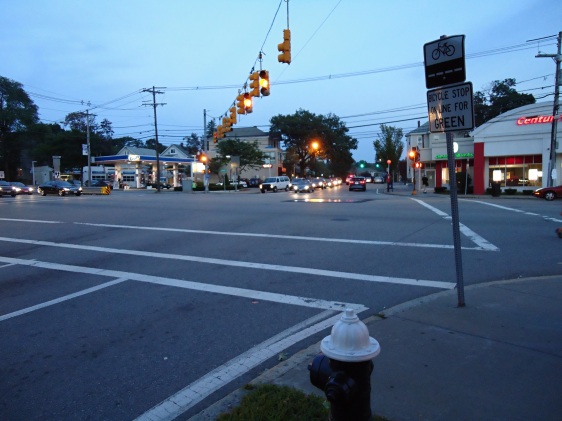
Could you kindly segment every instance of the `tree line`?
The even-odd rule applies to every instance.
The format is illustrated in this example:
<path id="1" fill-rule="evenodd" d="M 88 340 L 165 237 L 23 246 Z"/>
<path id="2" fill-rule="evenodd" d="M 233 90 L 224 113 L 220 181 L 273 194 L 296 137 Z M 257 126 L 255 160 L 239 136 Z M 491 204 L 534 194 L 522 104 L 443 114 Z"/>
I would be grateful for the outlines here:
<path id="1" fill-rule="evenodd" d="M 8 180 L 25 180 L 26 174 L 21 174 L 21 168 L 29 168 L 31 161 L 35 161 L 37 166 L 52 164 L 52 156 L 61 156 L 61 170 L 68 171 L 79 169 L 86 164 L 82 146 L 90 134 L 91 156 L 102 156 L 113 155 L 125 146 L 163 150 L 164 146 L 153 139 L 142 141 L 129 136 L 115 138 L 111 122 L 106 119 L 98 122 L 95 115 L 85 112 L 70 112 L 61 123 L 46 124 L 39 121 L 38 109 L 20 83 L 0 76 L 0 168 Z M 286 151 L 284 166 L 291 172 L 338 175 L 342 176 L 355 166 L 351 151 L 358 149 L 358 140 L 347 134 L 349 130 L 341 119 L 333 114 L 323 115 L 300 109 L 291 115 L 278 115 L 271 118 L 269 136 L 284 146 Z M 515 89 L 515 79 L 506 79 L 502 81 L 494 81 L 488 89 L 474 93 L 474 110 L 476 127 L 502 113 L 514 108 L 536 102 L 532 94 L 520 94 Z M 258 168 L 263 164 L 265 158 L 254 142 L 245 142 L 235 137 L 224 139 L 217 143 L 218 156 L 210 164 L 210 168 L 217 173 L 225 162 L 227 155 L 241 157 L 241 168 Z M 379 133 L 373 143 L 375 161 L 385 163 L 389 160 L 397 166 L 404 150 L 403 131 L 399 128 L 381 124 Z M 193 133 L 183 138 L 181 145 L 188 154 L 195 155 L 203 149 L 202 139 Z M 206 127 L 207 137 L 212 139 L 215 128 L 212 120 Z"/>

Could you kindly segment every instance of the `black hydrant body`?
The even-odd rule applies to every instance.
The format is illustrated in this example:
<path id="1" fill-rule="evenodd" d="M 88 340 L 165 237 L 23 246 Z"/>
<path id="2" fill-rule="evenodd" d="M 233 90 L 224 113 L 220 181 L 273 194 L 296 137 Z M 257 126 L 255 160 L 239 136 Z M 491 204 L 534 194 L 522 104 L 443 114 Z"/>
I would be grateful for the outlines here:
<path id="1" fill-rule="evenodd" d="M 330 421 L 370 421 L 372 414 L 370 403 L 371 393 L 371 386 L 370 379 L 373 368 L 372 359 L 381 352 L 378 342 L 369 336 L 367 327 L 358 318 L 352 309 L 346 309 L 340 320 L 333 326 L 331 335 L 324 338 L 321 344 L 321 353 L 317 354 L 308 367 L 310 374 L 310 381 L 316 387 L 324 391 L 327 399 L 330 403 Z"/>

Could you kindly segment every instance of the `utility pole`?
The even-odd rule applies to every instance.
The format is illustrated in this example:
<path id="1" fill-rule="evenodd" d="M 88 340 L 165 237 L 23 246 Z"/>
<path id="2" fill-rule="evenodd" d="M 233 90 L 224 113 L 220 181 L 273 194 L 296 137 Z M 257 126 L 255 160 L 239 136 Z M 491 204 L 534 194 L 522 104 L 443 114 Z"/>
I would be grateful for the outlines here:
<path id="1" fill-rule="evenodd" d="M 157 168 L 156 175 L 156 180 L 157 190 L 158 194 L 161 190 L 160 181 L 161 172 L 160 174 L 160 164 L 158 147 L 159 143 L 158 139 L 157 118 L 157 114 L 156 109 L 157 105 L 166 105 L 163 103 L 156 103 L 155 98 L 156 93 L 163 94 L 163 91 L 156 91 L 156 89 L 166 89 L 162 87 L 157 88 L 153 86 L 152 89 L 143 89 L 142 92 L 148 92 L 152 93 L 153 98 L 153 102 L 152 104 L 154 112 L 155 139 L 156 163 Z"/>
<path id="2" fill-rule="evenodd" d="M 91 155 L 90 138 L 89 109 L 87 109 L 86 112 L 87 135 L 87 148 L 88 152 L 87 156 L 88 164 L 88 186 L 91 186 Z M 88 105 L 89 107 L 89 102 Z"/>
<path id="3" fill-rule="evenodd" d="M 554 184 L 554 179 L 558 177 L 556 165 L 557 128 L 557 121 L 559 117 L 558 113 L 559 105 L 559 88 L 562 83 L 562 79 L 560 71 L 560 64 L 562 60 L 562 31 L 558 33 L 557 42 L 557 54 L 549 54 L 539 53 L 534 57 L 541 58 L 549 57 L 554 59 L 556 65 L 555 78 L 555 89 L 554 94 L 551 135 L 550 150 L 549 170 L 548 172 L 547 187 L 552 187 Z"/>
<path id="4" fill-rule="evenodd" d="M 87 165 L 88 169 L 87 180 L 86 180 L 82 180 L 83 184 L 86 181 L 90 186 L 91 182 L 91 157 L 90 134 L 90 119 L 89 108 L 92 105 L 89 101 L 85 104 L 89 107 L 86 109 L 86 119 L 87 151 Z M 83 171 L 81 171 L 81 178 L 83 175 Z M 96 115 L 91 115 L 94 117 Z M 84 104 L 84 101 L 81 102 Z"/>
<path id="5" fill-rule="evenodd" d="M 209 150 L 207 140 L 207 134 L 206 129 L 207 131 L 206 125 L 207 127 L 206 118 L 206 109 L 204 109 L 204 123 L 202 141 L 202 151 L 207 151 Z"/>

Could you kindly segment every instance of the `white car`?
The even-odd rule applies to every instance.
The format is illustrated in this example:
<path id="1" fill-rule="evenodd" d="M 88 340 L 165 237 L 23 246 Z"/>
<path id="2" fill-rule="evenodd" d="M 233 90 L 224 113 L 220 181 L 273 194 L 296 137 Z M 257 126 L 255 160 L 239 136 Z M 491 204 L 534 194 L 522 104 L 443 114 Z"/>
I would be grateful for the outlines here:
<path id="1" fill-rule="evenodd" d="M 269 177 L 265 179 L 263 183 L 260 184 L 260 190 L 263 194 L 267 191 L 277 192 L 278 190 L 282 190 L 288 191 L 290 187 L 291 181 L 288 176 L 278 176 L 276 177 Z"/>

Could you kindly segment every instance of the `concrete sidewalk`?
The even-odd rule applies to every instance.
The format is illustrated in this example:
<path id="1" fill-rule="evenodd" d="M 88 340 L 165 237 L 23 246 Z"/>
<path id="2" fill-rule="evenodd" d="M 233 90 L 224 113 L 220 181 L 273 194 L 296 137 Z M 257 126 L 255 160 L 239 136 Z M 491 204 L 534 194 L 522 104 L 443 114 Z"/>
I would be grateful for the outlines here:
<path id="1" fill-rule="evenodd" d="M 371 407 L 374 414 L 383 416 L 392 421 L 417 420 L 445 421 L 480 420 L 561 420 L 562 414 L 562 276 L 495 282 L 465 287 L 465 307 L 457 307 L 457 290 L 442 292 L 386 310 L 379 316 L 364 320 L 372 337 L 380 343 L 382 353 L 375 358 L 372 379 Z M 295 387 L 306 393 L 314 393 L 323 396 L 323 392 L 312 386 L 309 380 L 308 364 L 320 350 L 319 343 L 302 351 L 256 378 L 252 384 L 270 383 Z M 239 390 L 191 419 L 196 420 L 213 420 L 220 413 L 237 406 L 245 391 Z"/>

